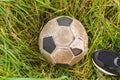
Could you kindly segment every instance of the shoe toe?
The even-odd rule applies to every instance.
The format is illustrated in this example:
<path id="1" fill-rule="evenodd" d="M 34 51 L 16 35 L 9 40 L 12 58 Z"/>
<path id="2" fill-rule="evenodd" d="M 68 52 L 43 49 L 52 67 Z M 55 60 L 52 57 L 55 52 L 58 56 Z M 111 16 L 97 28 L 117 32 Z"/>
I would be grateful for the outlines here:
<path id="1" fill-rule="evenodd" d="M 106 72 L 105 73 L 110 75 L 114 75 L 114 76 L 119 74 L 117 69 L 120 69 L 118 65 L 115 65 L 114 61 L 118 56 L 119 55 L 114 52 L 107 50 L 97 50 L 99 51 L 95 51 L 93 54 L 93 59 L 92 57 L 93 61 L 93 62 L 98 69 L 102 70 L 102 72 Z"/>

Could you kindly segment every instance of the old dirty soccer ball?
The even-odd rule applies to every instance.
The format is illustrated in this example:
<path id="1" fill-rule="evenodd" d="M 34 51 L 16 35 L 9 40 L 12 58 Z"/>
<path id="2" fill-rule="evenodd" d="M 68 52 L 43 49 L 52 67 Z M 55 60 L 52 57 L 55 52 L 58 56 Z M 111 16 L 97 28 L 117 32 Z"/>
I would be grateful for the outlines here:
<path id="1" fill-rule="evenodd" d="M 56 18 L 55 18 L 49 21 L 48 22 L 43 28 L 40 34 L 39 39 L 39 48 L 41 52 L 45 57 L 47 60 L 53 64 L 57 64 L 68 65 L 72 66 L 73 65 L 81 60 L 87 52 L 88 50 L 88 37 L 86 31 L 81 23 L 77 20 L 73 18 L 66 16 L 61 16 Z"/>

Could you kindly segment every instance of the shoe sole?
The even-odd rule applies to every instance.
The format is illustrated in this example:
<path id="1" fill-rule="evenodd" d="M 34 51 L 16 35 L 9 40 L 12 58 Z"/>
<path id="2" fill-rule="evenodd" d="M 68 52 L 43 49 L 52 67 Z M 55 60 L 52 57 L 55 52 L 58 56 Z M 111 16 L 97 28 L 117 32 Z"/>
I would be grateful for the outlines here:
<path id="1" fill-rule="evenodd" d="M 117 76 L 118 75 L 108 72 L 97 65 L 93 59 L 92 60 L 93 64 L 101 71 L 106 74 L 109 75 L 113 76 Z"/>

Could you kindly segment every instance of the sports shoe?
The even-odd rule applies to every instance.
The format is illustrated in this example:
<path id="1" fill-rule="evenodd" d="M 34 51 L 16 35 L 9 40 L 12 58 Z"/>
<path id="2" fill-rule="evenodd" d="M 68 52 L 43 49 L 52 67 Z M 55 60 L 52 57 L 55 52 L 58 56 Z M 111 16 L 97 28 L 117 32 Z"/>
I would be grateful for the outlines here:
<path id="1" fill-rule="evenodd" d="M 120 75 L 120 55 L 114 52 L 107 50 L 99 50 L 94 52 L 92 60 L 94 65 L 101 71 L 104 73 L 108 74 L 109 75 L 117 76 Z"/>

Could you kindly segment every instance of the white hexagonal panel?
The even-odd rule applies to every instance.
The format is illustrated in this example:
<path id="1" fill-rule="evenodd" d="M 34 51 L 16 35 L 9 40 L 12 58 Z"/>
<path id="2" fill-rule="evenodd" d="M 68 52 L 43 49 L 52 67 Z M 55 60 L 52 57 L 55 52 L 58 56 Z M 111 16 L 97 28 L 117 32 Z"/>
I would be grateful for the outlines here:
<path id="1" fill-rule="evenodd" d="M 84 27 L 81 23 L 82 22 L 77 21 L 79 20 L 74 20 L 71 25 L 70 27 L 72 32 L 73 32 L 73 33 L 75 37 L 75 38 L 79 38 L 79 37 L 83 39 L 84 41 L 85 48 L 88 48 L 88 37 L 86 31 Z"/>
<path id="2" fill-rule="evenodd" d="M 65 47 L 69 45 L 73 40 L 74 38 L 73 34 L 70 29 L 69 27 L 62 27 L 59 29 L 60 30 L 56 32 L 54 36 L 54 38 L 56 45 L 60 46 L 64 46 Z"/>
<path id="3" fill-rule="evenodd" d="M 67 64 L 72 60 L 73 56 L 71 52 L 68 48 L 56 48 L 56 50 L 54 51 L 52 55 L 54 59 L 56 62 L 56 63 L 61 64 Z"/>
<path id="4" fill-rule="evenodd" d="M 40 36 L 44 37 L 51 36 L 57 31 L 58 31 L 60 27 L 59 28 L 56 20 L 57 19 L 55 19 L 48 21 L 48 22 L 44 27 L 40 34 Z"/>
<path id="5" fill-rule="evenodd" d="M 51 55 L 52 54 L 50 54 L 46 51 L 43 49 L 41 49 L 41 52 L 47 60 L 53 64 L 57 64 L 56 63 L 54 59 Z"/>

